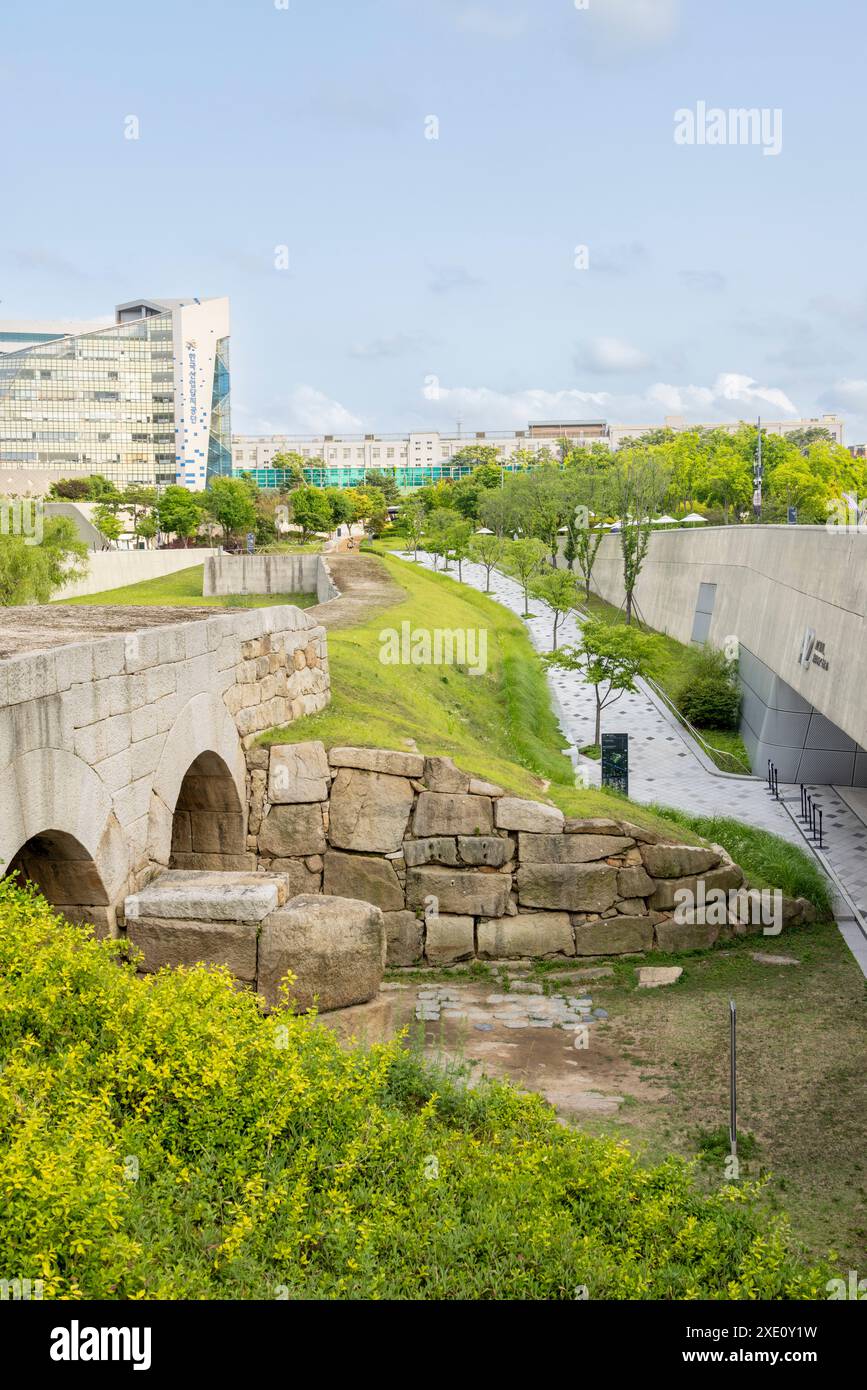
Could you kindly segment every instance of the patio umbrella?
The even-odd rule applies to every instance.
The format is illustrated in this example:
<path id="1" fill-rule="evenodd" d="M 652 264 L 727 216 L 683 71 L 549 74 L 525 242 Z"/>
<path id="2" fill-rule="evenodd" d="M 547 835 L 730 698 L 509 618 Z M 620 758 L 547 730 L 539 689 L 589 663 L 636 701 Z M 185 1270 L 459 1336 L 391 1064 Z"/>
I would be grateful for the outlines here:
<path id="1" fill-rule="evenodd" d="M 683 518 L 683 521 L 689 523 L 706 523 L 706 517 L 694 512 Z"/>

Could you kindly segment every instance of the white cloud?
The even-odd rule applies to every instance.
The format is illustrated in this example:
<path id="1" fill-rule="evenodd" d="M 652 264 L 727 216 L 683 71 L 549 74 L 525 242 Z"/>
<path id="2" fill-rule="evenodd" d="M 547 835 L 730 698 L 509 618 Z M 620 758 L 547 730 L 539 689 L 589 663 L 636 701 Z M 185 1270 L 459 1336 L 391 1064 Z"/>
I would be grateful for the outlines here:
<path id="1" fill-rule="evenodd" d="M 607 373 L 626 373 L 646 369 L 651 365 L 650 360 L 645 353 L 624 340 L 614 337 L 603 336 L 595 339 L 576 357 L 576 365 L 583 370 L 602 374 Z"/>
<path id="2" fill-rule="evenodd" d="M 519 37 L 524 31 L 527 18 L 522 14 L 504 15 L 489 7 L 471 6 L 458 15 L 456 22 L 458 29 L 465 32 L 477 33 L 490 38 L 509 40 Z"/>
<path id="3" fill-rule="evenodd" d="M 392 335 L 363 342 L 356 342 L 349 348 L 349 355 L 354 358 L 366 359 L 396 358 L 419 350 L 425 346 L 428 340 L 424 335 L 399 332 Z"/>
<path id="4" fill-rule="evenodd" d="M 470 288 L 478 285 L 482 282 L 467 270 L 464 266 L 457 264 L 431 266 L 428 284 L 429 289 L 438 294 L 448 293 L 452 290 Z"/>
<path id="5" fill-rule="evenodd" d="M 684 270 L 679 273 L 679 278 L 687 289 L 702 292 L 718 292 L 723 290 L 727 283 L 726 277 L 720 272 L 713 270 Z"/>
<path id="6" fill-rule="evenodd" d="M 524 428 L 528 421 L 544 419 L 573 420 L 603 418 L 612 423 L 662 424 L 665 415 L 679 415 L 694 423 L 731 421 L 771 411 L 776 415 L 797 417 L 801 413 L 781 390 L 760 385 L 747 375 L 728 373 L 719 375 L 711 386 L 681 385 L 657 382 L 641 392 L 627 393 L 566 389 L 555 391 L 529 387 L 506 393 L 489 387 L 439 387 L 436 401 L 425 399 L 420 417 L 430 428 L 451 429 L 459 417 L 467 430 Z M 860 384 L 867 393 L 867 383 Z"/>
<path id="7" fill-rule="evenodd" d="M 679 0 L 590 0 L 586 14 L 577 17 L 587 21 L 596 44 L 601 48 L 616 51 L 641 50 L 663 44 L 672 38 L 678 27 L 681 5 Z"/>
<path id="8" fill-rule="evenodd" d="M 319 433 L 360 432 L 364 422 L 337 401 L 331 399 L 321 391 L 309 385 L 303 384 L 294 388 L 289 396 L 289 411 L 287 432 Z"/>

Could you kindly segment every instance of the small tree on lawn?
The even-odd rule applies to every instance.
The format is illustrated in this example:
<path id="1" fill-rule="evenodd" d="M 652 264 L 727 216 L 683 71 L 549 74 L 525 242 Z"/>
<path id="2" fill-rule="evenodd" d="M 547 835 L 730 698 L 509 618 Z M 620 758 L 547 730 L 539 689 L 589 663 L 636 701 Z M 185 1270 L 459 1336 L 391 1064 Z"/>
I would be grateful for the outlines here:
<path id="1" fill-rule="evenodd" d="M 174 484 L 168 486 L 160 496 L 157 506 L 157 517 L 160 530 L 176 536 L 187 544 L 190 536 L 196 533 L 202 521 L 202 510 L 199 502 L 193 493 L 181 485 Z"/>
<path id="2" fill-rule="evenodd" d="M 495 534 L 487 535 L 476 534 L 471 539 L 468 552 L 470 559 L 484 566 L 486 573 L 486 593 L 491 593 L 490 578 L 492 569 L 500 563 L 505 552 L 505 543 L 502 537 Z"/>
<path id="3" fill-rule="evenodd" d="M 651 452 L 629 451 L 610 484 L 612 507 L 619 516 L 626 618 L 627 624 L 631 623 L 634 604 L 634 591 L 645 560 L 653 527 L 652 516 L 662 505 L 670 482 L 670 473 Z"/>
<path id="4" fill-rule="evenodd" d="M 547 548 L 542 542 L 532 539 L 521 539 L 511 543 L 507 552 L 508 567 L 521 584 L 524 596 L 524 617 L 529 617 L 529 590 L 531 582 L 541 571 L 547 560 Z"/>
<path id="5" fill-rule="evenodd" d="M 659 641 L 657 637 L 621 623 L 612 625 L 600 620 L 589 620 L 583 625 L 580 644 L 555 651 L 543 658 L 546 664 L 581 673 L 586 682 L 594 687 L 596 703 L 594 745 L 598 747 L 601 741 L 601 722 L 602 710 L 617 701 L 624 692 L 634 692 L 637 677 L 651 674 L 659 653 Z"/>
<path id="6" fill-rule="evenodd" d="M 102 536 L 111 544 L 116 544 L 123 532 L 123 524 L 113 510 L 106 505 L 101 504 L 95 508 L 93 515 L 93 523 Z"/>
<path id="7" fill-rule="evenodd" d="M 404 526 L 407 542 L 407 549 L 413 551 L 413 560 L 417 563 L 419 547 L 420 548 L 426 525 L 426 514 L 422 505 L 417 502 L 410 502 L 404 506 L 401 512 L 401 519 Z"/>
<path id="8" fill-rule="evenodd" d="M 574 576 L 566 570 L 557 569 L 538 576 L 531 582 L 531 592 L 535 598 L 546 603 L 552 611 L 553 617 L 552 650 L 557 651 L 557 636 L 559 624 L 577 605 L 579 597 L 578 585 Z"/>
<path id="9" fill-rule="evenodd" d="M 472 532 L 472 528 L 470 522 L 460 522 L 449 528 L 446 539 L 449 550 L 457 565 L 459 582 L 462 582 L 462 564 L 468 558 Z"/>

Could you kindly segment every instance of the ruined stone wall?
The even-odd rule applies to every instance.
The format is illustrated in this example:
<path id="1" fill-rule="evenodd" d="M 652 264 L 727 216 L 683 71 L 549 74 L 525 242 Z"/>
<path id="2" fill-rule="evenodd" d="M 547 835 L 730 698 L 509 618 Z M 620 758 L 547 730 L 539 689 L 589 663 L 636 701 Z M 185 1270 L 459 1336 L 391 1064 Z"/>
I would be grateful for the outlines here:
<path id="1" fill-rule="evenodd" d="M 568 819 L 555 807 L 507 795 L 501 788 L 463 774 L 448 758 L 424 757 L 417 753 L 359 748 L 326 748 L 319 741 L 248 750 L 250 804 L 248 842 L 263 870 L 287 875 L 291 893 L 321 893 L 371 902 L 383 910 L 390 966 L 443 965 L 465 960 L 622 954 L 653 949 L 672 951 L 710 946 L 722 935 L 750 928 L 737 923 L 720 926 L 673 920 L 676 888 L 737 890 L 744 877 L 723 849 L 682 845 L 620 819 Z M 787 920 L 799 920 L 808 909 L 801 901 L 787 905 Z"/>

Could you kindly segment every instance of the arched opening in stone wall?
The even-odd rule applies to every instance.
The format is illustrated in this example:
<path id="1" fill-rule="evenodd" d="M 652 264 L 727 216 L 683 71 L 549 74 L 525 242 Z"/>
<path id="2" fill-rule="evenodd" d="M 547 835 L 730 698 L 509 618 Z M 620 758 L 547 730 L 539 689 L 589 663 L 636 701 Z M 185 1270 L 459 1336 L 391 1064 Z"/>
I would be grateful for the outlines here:
<path id="1" fill-rule="evenodd" d="M 246 850 L 243 810 L 233 778 L 225 761 L 216 753 L 204 752 L 193 761 L 185 774 L 179 793 L 173 818 L 170 867 L 178 869 L 204 869 L 224 870 L 245 867 L 239 860 Z"/>
<path id="2" fill-rule="evenodd" d="M 29 882 L 35 886 L 46 900 L 70 921 L 93 923 L 98 936 L 112 934 L 114 927 L 114 911 L 95 861 L 86 848 L 73 835 L 57 830 L 47 830 L 30 838 L 18 851 L 10 863 L 5 876 L 16 879 L 22 885 Z"/>

